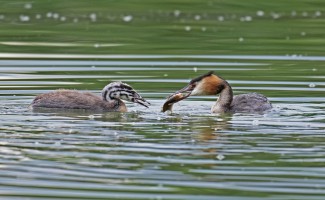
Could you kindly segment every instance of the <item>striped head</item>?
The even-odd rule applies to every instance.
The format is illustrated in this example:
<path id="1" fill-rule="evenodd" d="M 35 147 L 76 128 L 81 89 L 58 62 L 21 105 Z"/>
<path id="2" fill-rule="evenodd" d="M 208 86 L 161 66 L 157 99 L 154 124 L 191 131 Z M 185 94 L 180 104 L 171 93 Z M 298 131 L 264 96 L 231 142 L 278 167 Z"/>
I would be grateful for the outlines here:
<path id="1" fill-rule="evenodd" d="M 139 95 L 132 87 L 127 84 L 120 82 L 112 82 L 104 87 L 102 91 L 102 97 L 104 101 L 108 101 L 118 99 L 120 99 L 132 102 L 137 103 L 143 106 L 147 107 L 151 104 L 148 102 Z"/>

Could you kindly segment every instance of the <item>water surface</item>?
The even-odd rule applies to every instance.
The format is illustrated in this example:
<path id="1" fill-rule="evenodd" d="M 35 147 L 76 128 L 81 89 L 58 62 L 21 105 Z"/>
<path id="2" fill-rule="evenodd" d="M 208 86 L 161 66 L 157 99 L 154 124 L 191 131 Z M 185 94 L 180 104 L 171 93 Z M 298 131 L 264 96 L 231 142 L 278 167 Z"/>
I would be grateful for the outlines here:
<path id="1" fill-rule="evenodd" d="M 185 5 L 178 1 L 153 4 L 146 1 L 135 5 L 126 3 L 99 1 L 97 5 L 85 1 L 71 2 L 63 1 L 3 2 L 8 10 L 0 9 L 1 33 L 0 58 L 0 198 L 7 199 L 224 199 L 324 199 L 325 193 L 325 137 L 324 133 L 325 127 L 325 80 L 323 25 L 323 11 L 319 9 L 322 1 L 299 1 L 293 6 L 291 2 L 283 1 L 268 5 L 251 0 L 243 4 L 237 1 L 211 1 L 207 3 L 192 1 Z M 127 102 L 129 113 L 98 113 L 83 111 L 43 110 L 36 112 L 29 110 L 28 106 L 36 95 L 61 88 L 89 91 L 99 95 L 102 88 L 111 81 L 122 81 L 131 85 L 152 104 L 148 109 Z M 191 97 L 175 105 L 172 115 L 160 112 L 167 95 L 185 86 L 189 80 L 210 70 L 228 80 L 236 94 L 258 92 L 268 96 L 274 108 L 266 113 L 250 114 L 243 113 L 220 115 L 210 113 L 210 109 L 217 97 L 213 96 Z"/>

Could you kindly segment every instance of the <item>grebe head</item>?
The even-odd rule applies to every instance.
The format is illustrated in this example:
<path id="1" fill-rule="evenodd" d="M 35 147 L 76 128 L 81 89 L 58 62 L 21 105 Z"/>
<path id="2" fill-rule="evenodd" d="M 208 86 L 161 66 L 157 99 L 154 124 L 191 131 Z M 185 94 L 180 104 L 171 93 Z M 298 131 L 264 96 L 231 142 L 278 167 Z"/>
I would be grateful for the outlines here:
<path id="1" fill-rule="evenodd" d="M 193 79 L 189 82 L 189 84 L 180 90 L 171 95 L 172 96 L 176 94 L 182 93 L 186 93 L 187 94 L 183 95 L 183 99 L 184 99 L 190 96 L 209 95 L 215 95 L 219 93 L 223 90 L 225 81 L 221 78 L 213 74 L 213 71 L 211 71 L 207 73 Z"/>
<path id="2" fill-rule="evenodd" d="M 108 101 L 118 99 L 120 99 L 132 102 L 137 103 L 143 106 L 147 107 L 151 104 L 148 102 L 137 93 L 132 87 L 127 84 L 120 82 L 112 82 L 104 87 L 102 91 L 102 97 L 104 101 Z"/>

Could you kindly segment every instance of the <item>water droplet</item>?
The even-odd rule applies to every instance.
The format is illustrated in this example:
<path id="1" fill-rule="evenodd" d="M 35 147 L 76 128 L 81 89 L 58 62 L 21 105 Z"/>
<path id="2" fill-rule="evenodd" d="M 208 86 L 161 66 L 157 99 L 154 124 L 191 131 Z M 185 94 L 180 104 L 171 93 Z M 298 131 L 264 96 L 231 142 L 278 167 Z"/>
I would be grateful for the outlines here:
<path id="1" fill-rule="evenodd" d="M 68 133 L 69 131 L 69 135 L 70 134 L 74 132 L 74 130 L 73 129 L 69 129 Z"/>
<path id="2" fill-rule="evenodd" d="M 191 29 L 191 27 L 190 26 L 186 26 L 185 29 L 186 31 L 190 31 Z"/>
<path id="3" fill-rule="evenodd" d="M 168 74 L 165 74 L 162 76 L 167 77 L 168 77 Z"/>
<path id="4" fill-rule="evenodd" d="M 100 46 L 100 45 L 96 43 L 97 44 L 94 44 L 95 49 L 96 48 L 99 48 Z"/>
<path id="5" fill-rule="evenodd" d="M 177 17 L 179 17 L 181 13 L 181 11 L 179 10 L 175 10 L 174 12 L 174 16 Z"/>
<path id="6" fill-rule="evenodd" d="M 250 16 L 245 16 L 245 21 L 252 21 L 253 18 Z"/>
<path id="7" fill-rule="evenodd" d="M 308 12 L 304 11 L 306 12 L 302 12 L 302 16 L 305 17 L 309 16 L 308 15 Z"/>
<path id="8" fill-rule="evenodd" d="M 89 17 L 92 22 L 96 22 L 97 18 L 97 17 L 96 13 L 91 13 L 89 16 Z"/>
<path id="9" fill-rule="evenodd" d="M 66 17 L 65 16 L 61 16 L 60 19 L 62 21 L 66 21 Z"/>
<path id="10" fill-rule="evenodd" d="M 59 18 L 59 14 L 57 13 L 53 13 L 52 17 L 55 19 L 58 19 Z"/>
<path id="11" fill-rule="evenodd" d="M 161 119 L 161 117 L 157 117 L 157 120 L 160 121 Z"/>
<path id="12" fill-rule="evenodd" d="M 196 141 L 197 140 L 193 139 L 192 138 L 191 143 L 196 143 Z"/>
<path id="13" fill-rule="evenodd" d="M 245 39 L 241 37 L 237 40 L 239 40 L 239 42 L 243 42 L 244 40 Z"/>
<path id="14" fill-rule="evenodd" d="M 0 15 L 0 20 L 2 20 L 6 17 L 4 15 Z"/>
<path id="15" fill-rule="evenodd" d="M 37 141 L 33 143 L 36 145 L 39 145 L 39 142 Z"/>
<path id="16" fill-rule="evenodd" d="M 95 69 L 97 67 L 95 66 L 91 66 L 92 69 Z"/>
<path id="17" fill-rule="evenodd" d="M 79 19 L 78 18 L 74 18 L 73 21 L 74 23 L 78 23 Z"/>
<path id="18" fill-rule="evenodd" d="M 296 11 L 292 11 L 291 13 L 291 17 L 292 15 L 293 17 L 297 15 L 297 12 Z"/>
<path id="19" fill-rule="evenodd" d="M 59 141 L 57 141 L 53 144 L 56 146 L 60 146 L 61 144 L 61 142 Z"/>
<path id="20" fill-rule="evenodd" d="M 279 19 L 281 15 L 277 13 L 273 13 L 272 11 L 271 15 L 273 19 Z"/>
<path id="21" fill-rule="evenodd" d="M 206 30 L 206 27 L 202 27 L 201 30 L 203 32 L 207 31 Z"/>
<path id="22" fill-rule="evenodd" d="M 124 16 L 123 19 L 124 22 L 128 22 L 132 21 L 133 17 L 130 15 L 126 15 L 128 16 Z"/>
<path id="23" fill-rule="evenodd" d="M 88 118 L 90 119 L 94 119 L 96 117 L 93 115 L 89 115 Z"/>
<path id="24" fill-rule="evenodd" d="M 224 21 L 224 16 L 218 16 L 218 21 Z"/>
<path id="25" fill-rule="evenodd" d="M 301 36 L 305 36 L 307 34 L 305 32 L 301 32 Z"/>
<path id="26" fill-rule="evenodd" d="M 316 17 L 320 17 L 322 15 L 321 11 L 316 11 L 315 14 Z"/>
<path id="27" fill-rule="evenodd" d="M 225 156 L 223 154 L 219 154 L 215 157 L 219 160 L 221 160 L 225 159 Z"/>
<path id="28" fill-rule="evenodd" d="M 36 14 L 35 17 L 37 19 L 41 19 L 42 17 L 42 15 L 40 14 Z"/>
<path id="29" fill-rule="evenodd" d="M 30 21 L 30 17 L 26 15 L 20 15 L 20 21 L 25 22 L 26 22 Z"/>
<path id="30" fill-rule="evenodd" d="M 314 72 L 318 70 L 315 68 L 313 68 L 312 71 L 314 71 Z"/>
<path id="31" fill-rule="evenodd" d="M 32 4 L 30 3 L 26 3 L 24 6 L 25 9 L 31 9 L 32 8 Z"/>
<path id="32" fill-rule="evenodd" d="M 199 15 L 195 15 L 194 19 L 197 20 L 197 21 L 201 19 L 201 16 Z"/>
<path id="33" fill-rule="evenodd" d="M 54 15 L 53 14 L 52 12 L 48 12 L 46 15 L 46 17 L 50 18 Z"/>
<path id="34" fill-rule="evenodd" d="M 253 126 L 254 125 L 259 125 L 259 120 L 255 119 L 252 121 Z"/>
<path id="35" fill-rule="evenodd" d="M 260 17 L 264 16 L 264 11 L 260 10 L 256 12 L 256 15 Z"/>
<path id="36" fill-rule="evenodd" d="M 193 70 L 195 72 L 197 72 L 197 67 L 194 67 Z"/>
<path id="37" fill-rule="evenodd" d="M 316 85 L 314 83 L 310 83 L 309 86 L 310 88 L 314 88 Z"/>
<path id="38" fill-rule="evenodd" d="M 118 134 L 118 132 L 114 132 L 114 136 L 117 136 Z"/>

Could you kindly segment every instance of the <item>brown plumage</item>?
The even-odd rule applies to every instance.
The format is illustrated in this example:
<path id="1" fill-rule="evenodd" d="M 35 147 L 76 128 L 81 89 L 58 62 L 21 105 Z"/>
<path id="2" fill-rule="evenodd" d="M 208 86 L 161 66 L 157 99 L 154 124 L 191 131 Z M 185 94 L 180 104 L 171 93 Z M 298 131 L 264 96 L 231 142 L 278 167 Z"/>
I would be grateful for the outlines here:
<path id="1" fill-rule="evenodd" d="M 74 90 L 58 90 L 36 96 L 29 107 L 33 109 L 38 108 L 46 108 L 69 109 L 79 109 L 97 111 L 109 111 L 126 112 L 127 110 L 125 103 L 121 99 L 133 102 L 148 107 L 149 103 L 144 99 L 130 86 L 124 83 L 118 82 L 113 82 L 104 87 L 102 91 L 102 96 L 95 95 L 89 92 L 81 92 Z"/>

